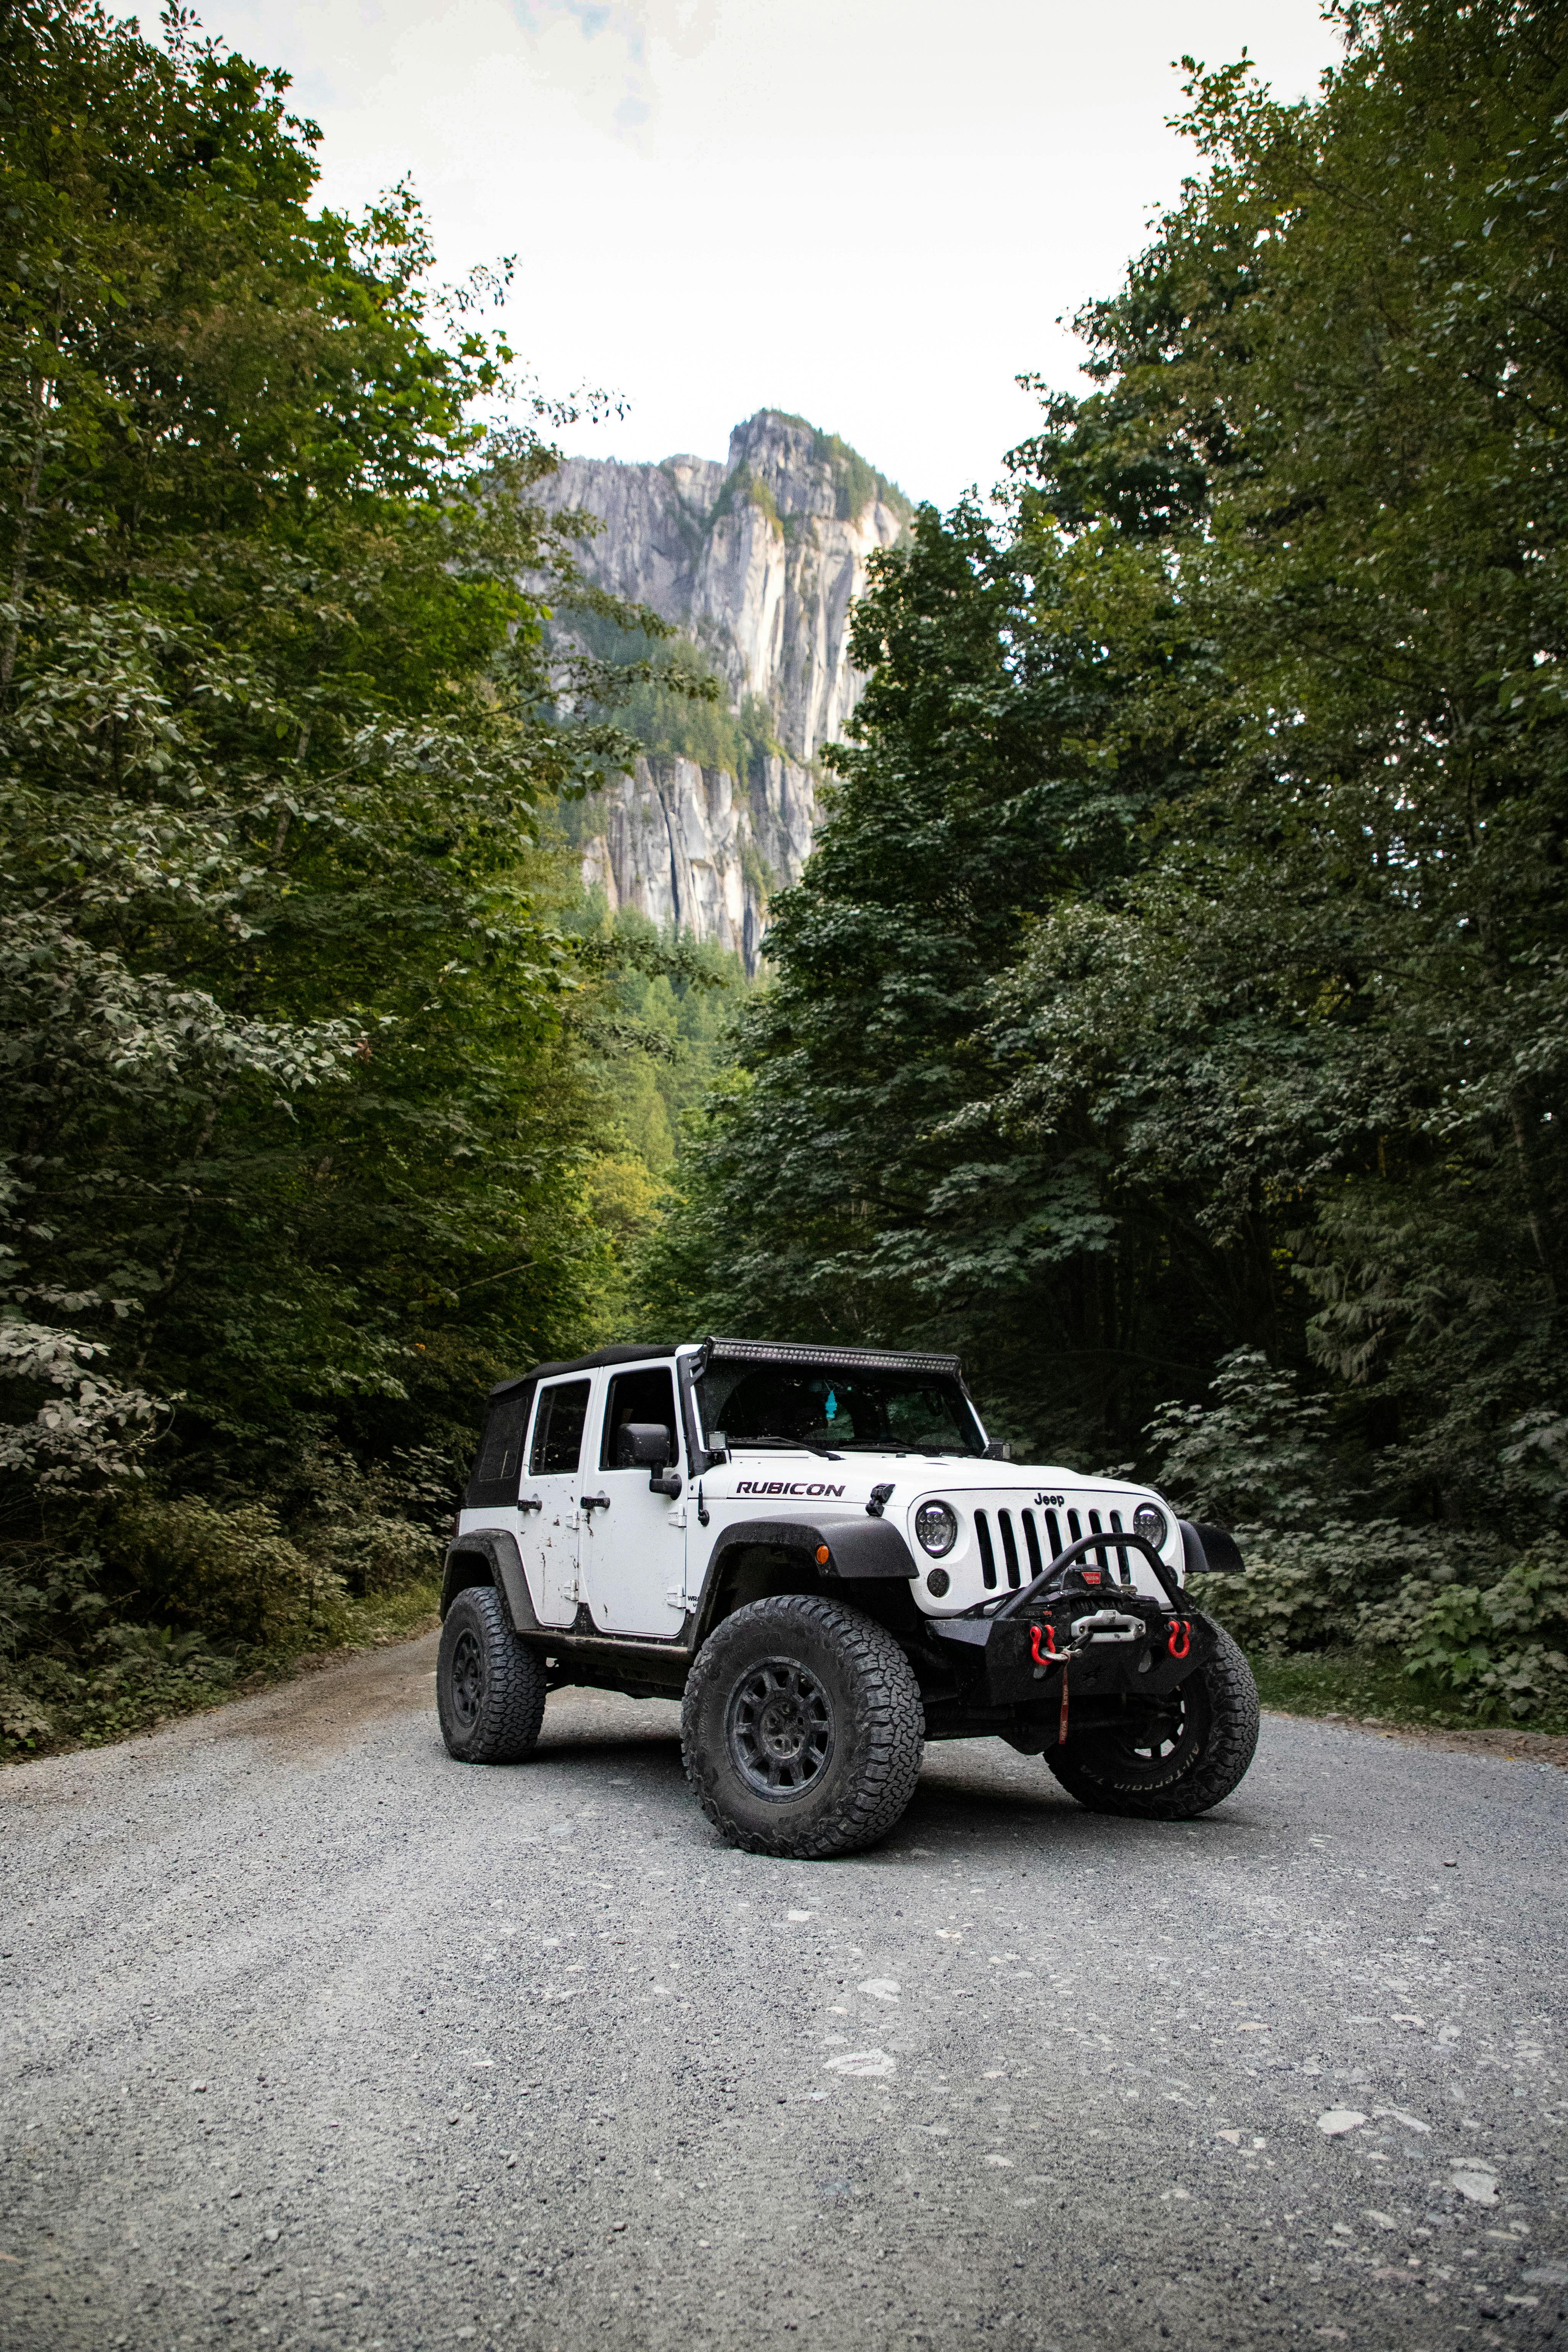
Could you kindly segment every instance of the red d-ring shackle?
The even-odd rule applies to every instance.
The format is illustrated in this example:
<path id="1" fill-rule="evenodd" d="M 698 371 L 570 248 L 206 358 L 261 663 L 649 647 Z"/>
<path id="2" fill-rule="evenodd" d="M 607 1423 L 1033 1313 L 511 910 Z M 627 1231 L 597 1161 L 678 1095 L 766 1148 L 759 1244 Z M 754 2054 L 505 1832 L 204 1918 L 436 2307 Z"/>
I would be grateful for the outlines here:
<path id="1" fill-rule="evenodd" d="M 1167 1646 L 1169 1654 L 1173 1658 L 1181 1659 L 1188 1655 L 1190 1645 L 1191 1620 L 1173 1619 L 1168 1631 Z"/>

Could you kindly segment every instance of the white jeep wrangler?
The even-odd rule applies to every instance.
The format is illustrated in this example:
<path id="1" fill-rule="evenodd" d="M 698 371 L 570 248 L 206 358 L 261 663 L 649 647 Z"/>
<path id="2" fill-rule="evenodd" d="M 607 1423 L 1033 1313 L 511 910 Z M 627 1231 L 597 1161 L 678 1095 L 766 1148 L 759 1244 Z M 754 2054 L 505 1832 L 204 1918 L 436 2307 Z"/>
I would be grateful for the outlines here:
<path id="1" fill-rule="evenodd" d="M 1011 1464 L 985 1437 L 954 1357 L 712 1339 L 679 1349 L 622 1346 L 539 1368 L 492 1391 L 479 1454 L 447 1555 L 437 1684 L 440 1723 L 448 1752 L 468 1763 L 512 1763 L 535 1746 L 549 1690 L 570 1684 L 682 1699 L 684 1766 L 705 1812 L 726 1838 L 754 1852 L 818 1858 L 860 1850 L 891 1830 L 913 1794 L 925 1739 L 995 1736 L 1044 1759 L 1063 1787 L 1090 1810 L 1165 1819 L 1189 1819 L 1221 1801 L 1247 1772 L 1258 1738 L 1258 1694 L 1231 1637 L 1184 1599 L 1187 1574 L 1240 1568 L 1228 1534 L 1177 1520 L 1158 1494 L 1122 1482 Z"/>

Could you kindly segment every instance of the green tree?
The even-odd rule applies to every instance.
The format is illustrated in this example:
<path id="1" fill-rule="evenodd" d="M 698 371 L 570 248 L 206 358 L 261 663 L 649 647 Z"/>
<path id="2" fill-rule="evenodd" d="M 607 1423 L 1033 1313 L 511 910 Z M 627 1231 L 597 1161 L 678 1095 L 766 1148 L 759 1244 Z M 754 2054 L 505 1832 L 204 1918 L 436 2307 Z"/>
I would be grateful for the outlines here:
<path id="1" fill-rule="evenodd" d="M 1501 1455 L 1512 1423 L 1557 1398 L 1564 1248 L 1563 870 L 1565 761 L 1562 614 L 1563 323 L 1553 261 L 1565 158 L 1568 38 L 1552 9 L 1409 5 L 1346 12 L 1352 51 L 1315 107 L 1279 108 L 1238 69 L 1194 79 L 1191 128 L 1209 165 L 1118 300 L 1090 319 L 1107 391 L 1054 417 L 1024 458 L 1027 509 L 1115 517 L 1118 532 L 1150 528 L 1120 513 L 1129 478 L 1184 486 L 1164 537 L 1182 608 L 1213 658 L 1186 671 L 1168 719 L 1208 770 L 1205 785 L 1163 814 L 1133 886 L 1098 909 L 1054 909 L 998 1001 L 993 1034 L 1013 1057 L 1002 1108 L 1021 1142 L 1076 1099 L 1117 1136 L 1121 1169 L 1145 1185 L 1180 1179 L 1212 1234 L 1290 1284 L 1274 1346 L 1310 1354 L 1337 1378 L 1342 1423 L 1374 1444 L 1386 1493 L 1422 1515 L 1499 1521 L 1512 1497 L 1538 1508 Z"/>
<path id="2" fill-rule="evenodd" d="M 414 196 L 399 189 L 359 223 L 310 208 L 317 131 L 286 111 L 287 76 L 233 57 L 171 9 L 162 51 L 85 0 L 22 0 L 0 16 L 0 188 L 9 233 L 0 282 L 0 1037 L 9 1082 L 0 1111 L 0 1369 L 9 1375 L 0 1502 L 19 1559 L 79 1528 L 82 1500 L 126 1480 L 308 1514 L 325 1471 L 467 1445 L 478 1395 L 500 1370 L 592 1337 L 616 1297 L 618 1238 L 594 1215 L 604 1108 L 584 1031 L 612 985 L 616 955 L 570 924 L 577 887 L 552 836 L 552 810 L 627 756 L 614 719 L 565 717 L 609 692 L 606 664 L 548 653 L 544 597 L 622 617 L 577 574 L 574 516 L 546 520 L 530 492 L 555 460 L 545 434 L 568 416 L 512 383 L 512 356 L 480 317 L 499 278 L 441 290 Z M 410 1473 L 400 1491 L 415 1511 L 433 1509 L 440 1486 Z M 510 396 L 521 424 L 482 424 Z"/>
<path id="3" fill-rule="evenodd" d="M 662 1241 L 654 1283 L 669 1319 L 770 1326 L 784 1333 L 965 1346 L 1012 1429 L 1100 1442 L 1121 1362 L 1143 1338 L 1143 1308 L 1106 1193 L 1104 1142 L 1082 1117 L 1047 1154 L 1016 1151 L 991 1115 L 998 1055 L 987 1027 L 996 988 L 1024 955 L 1039 909 L 1111 888 L 1131 873 L 1149 812 L 1191 779 L 1184 753 L 1148 720 L 1129 721 L 1133 693 L 1154 695 L 1187 656 L 1160 563 L 1139 547 L 1081 546 L 1036 528 L 996 534 L 975 507 L 944 519 L 922 508 L 908 544 L 873 561 L 873 586 L 856 612 L 852 656 L 872 677 L 845 743 L 831 752 L 826 819 L 802 886 L 780 898 L 767 949 L 777 973 L 742 1027 L 742 1083 L 714 1100 L 683 1165 L 684 1213 Z M 1053 1348 L 1041 1360 L 1041 1302 L 1048 1303 Z M 1104 606 L 1112 596 L 1122 627 L 1109 640 Z"/>
<path id="4" fill-rule="evenodd" d="M 1347 54 L 1312 102 L 1279 106 L 1243 66 L 1192 74 L 1187 125 L 1203 165 L 1118 294 L 1085 314 L 1092 391 L 1047 400 L 1040 433 L 1011 458 L 1012 505 L 999 527 L 922 514 L 913 551 L 884 567 L 861 615 L 858 658 L 878 667 L 817 854 L 770 935 L 779 980 L 748 1032 L 745 1086 L 712 1106 L 688 1181 L 706 1246 L 672 1241 L 669 1276 L 707 1315 L 959 1343 L 1019 1434 L 1104 1457 L 1131 1451 L 1161 1400 L 1198 1402 L 1216 1362 L 1245 1348 L 1329 1381 L 1328 1472 L 1371 1512 L 1521 1534 L 1561 1503 L 1563 1482 L 1528 1433 L 1559 1425 L 1563 1222 L 1563 323 L 1556 260 L 1567 172 L 1568 34 L 1548 5 L 1392 0 L 1340 11 Z"/>

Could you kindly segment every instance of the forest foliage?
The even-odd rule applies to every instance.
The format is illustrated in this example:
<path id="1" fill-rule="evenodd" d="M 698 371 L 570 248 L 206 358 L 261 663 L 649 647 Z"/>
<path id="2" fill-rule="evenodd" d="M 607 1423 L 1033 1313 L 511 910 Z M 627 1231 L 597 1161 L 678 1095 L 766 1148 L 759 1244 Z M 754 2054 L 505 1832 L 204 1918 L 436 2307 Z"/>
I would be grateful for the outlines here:
<path id="1" fill-rule="evenodd" d="M 626 1255 L 657 1210 L 657 1182 L 620 1117 L 616 1074 L 670 1060 L 679 1003 L 724 976 L 714 963 L 586 914 L 552 814 L 631 755 L 609 701 L 661 672 L 660 624 L 590 591 L 579 572 L 581 518 L 545 515 L 531 493 L 556 461 L 548 436 L 577 413 L 533 394 L 485 316 L 505 272 L 442 289 L 416 199 L 400 188 L 358 221 L 312 207 L 317 131 L 288 111 L 287 76 L 236 58 L 171 7 L 161 47 L 82 0 L 23 0 L 0 17 L 0 1739 L 23 1743 L 125 1723 L 178 1682 L 230 1680 L 252 1656 L 341 1630 L 357 1600 L 430 1571 L 484 1389 L 506 1370 L 607 1337 L 626 1312 Z M 637 634 L 631 666 L 547 651 L 552 604 Z"/>
<path id="2" fill-rule="evenodd" d="M 1042 394 L 1040 429 L 1011 456 L 1000 505 L 920 509 L 910 543 L 880 557 L 855 622 L 854 660 L 870 673 L 804 882 L 778 902 L 767 948 L 777 977 L 748 1014 L 740 1078 L 709 1104 L 684 1159 L 685 1211 L 663 1228 L 647 1266 L 655 1321 L 959 1348 L 997 1426 L 1039 1461 L 1138 1464 L 1193 1508 L 1235 1520 L 1255 1564 L 1215 1601 L 1255 1643 L 1382 1645 L 1445 1704 L 1555 1719 L 1568 1707 L 1568 1399 L 1562 1372 L 1568 1286 L 1568 933 L 1563 907 L 1567 792 L 1568 18 L 1542 0 L 1344 0 L 1342 58 L 1310 101 L 1279 103 L 1247 66 L 1189 67 L 1185 118 L 1198 167 L 1119 291 L 1083 314 L 1089 391 Z"/>
<path id="3" fill-rule="evenodd" d="M 1309 102 L 1279 104 L 1245 65 L 1188 71 L 1194 174 L 1117 292 L 1085 312 L 1089 390 L 1051 393 L 995 503 L 920 509 L 855 613 L 853 660 L 868 677 L 804 881 L 781 898 L 732 1062 L 731 964 L 584 899 L 571 811 L 640 745 L 742 765 L 773 748 L 765 710 L 725 710 L 703 659 L 584 581 L 580 519 L 535 499 L 574 405 L 543 401 L 487 318 L 506 270 L 444 289 L 408 189 L 352 220 L 314 205 L 317 131 L 288 111 L 288 76 L 232 56 L 171 4 L 161 47 L 83 0 L 12 0 L 0 44 L 0 1750 L 107 1735 L 422 1591 L 486 1386 L 519 1365 L 616 1337 L 740 1330 L 959 1348 L 994 1429 L 1037 1459 L 1133 1468 L 1242 1534 L 1248 1573 L 1208 1596 L 1255 1648 L 1389 1659 L 1433 1706 L 1547 1722 L 1568 1717 L 1564 855 L 1568 782 L 1564 565 L 1568 26 L 1543 0 L 1342 0 L 1343 59 Z"/>

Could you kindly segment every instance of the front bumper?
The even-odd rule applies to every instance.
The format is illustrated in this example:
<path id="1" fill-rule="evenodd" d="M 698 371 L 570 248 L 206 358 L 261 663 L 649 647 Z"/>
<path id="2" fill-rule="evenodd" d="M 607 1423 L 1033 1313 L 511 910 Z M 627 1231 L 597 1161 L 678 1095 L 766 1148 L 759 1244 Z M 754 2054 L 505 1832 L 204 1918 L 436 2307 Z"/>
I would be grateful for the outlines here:
<path id="1" fill-rule="evenodd" d="M 1102 1598 L 1053 1596 L 1050 1601 L 1001 1619 L 968 1618 L 942 1621 L 932 1627 L 965 1678 L 982 1682 L 987 1706 L 1042 1709 L 1058 1696 L 1066 1674 L 1074 1700 L 1118 1696 L 1164 1698 L 1215 1654 L 1215 1633 L 1212 1622 L 1198 1611 L 1172 1612 L 1141 1595 L 1112 1585 Z M 1114 1626 L 1095 1624 L 1096 1618 L 1120 1621 Z"/>

